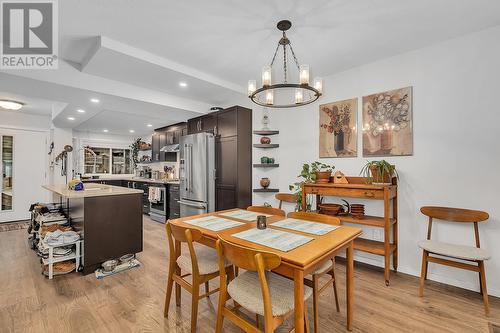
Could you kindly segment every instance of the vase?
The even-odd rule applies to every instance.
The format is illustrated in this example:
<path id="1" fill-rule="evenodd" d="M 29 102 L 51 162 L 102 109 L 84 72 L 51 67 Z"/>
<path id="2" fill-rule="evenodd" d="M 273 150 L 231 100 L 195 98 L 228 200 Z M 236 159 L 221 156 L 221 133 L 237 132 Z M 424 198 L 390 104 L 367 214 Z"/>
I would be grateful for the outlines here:
<path id="1" fill-rule="evenodd" d="M 263 136 L 260 140 L 261 144 L 269 144 L 271 143 L 271 139 L 269 137 Z"/>
<path id="2" fill-rule="evenodd" d="M 388 129 L 384 129 L 381 134 L 380 136 L 381 143 L 380 141 L 381 146 L 381 150 L 387 153 L 389 153 L 392 149 L 392 130 Z"/>
<path id="3" fill-rule="evenodd" d="M 266 177 L 265 178 L 261 178 L 260 183 L 260 185 L 264 188 L 265 188 L 269 187 L 270 183 L 270 179 Z"/>
<path id="4" fill-rule="evenodd" d="M 334 148 L 336 152 L 339 152 L 344 150 L 344 132 L 341 130 L 334 134 L 335 141 L 334 144 Z"/>

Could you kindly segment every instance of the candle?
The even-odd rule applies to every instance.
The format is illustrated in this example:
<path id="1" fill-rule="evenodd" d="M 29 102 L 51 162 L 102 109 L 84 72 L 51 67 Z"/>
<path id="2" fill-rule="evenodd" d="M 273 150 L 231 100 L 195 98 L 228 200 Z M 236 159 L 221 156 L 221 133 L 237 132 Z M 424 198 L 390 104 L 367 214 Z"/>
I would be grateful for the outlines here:
<path id="1" fill-rule="evenodd" d="M 319 91 L 320 95 L 322 92 L 322 79 L 320 77 L 316 77 L 314 80 L 314 88 Z"/>
<path id="2" fill-rule="evenodd" d="M 271 105 L 273 104 L 273 91 L 267 91 L 266 94 L 266 104 Z"/>
<path id="3" fill-rule="evenodd" d="M 271 85 L 271 67 L 269 66 L 264 66 L 262 70 L 262 84 L 263 86 L 267 86 Z"/>
<path id="4" fill-rule="evenodd" d="M 301 84 L 309 84 L 309 65 L 300 65 L 299 68 L 300 85 Z"/>
<path id="5" fill-rule="evenodd" d="M 297 88 L 295 91 L 295 103 L 298 104 L 302 103 L 303 101 L 303 93 L 301 88 Z"/>
<path id="6" fill-rule="evenodd" d="M 248 96 L 252 95 L 253 93 L 256 89 L 256 80 L 249 80 L 248 83 Z"/>

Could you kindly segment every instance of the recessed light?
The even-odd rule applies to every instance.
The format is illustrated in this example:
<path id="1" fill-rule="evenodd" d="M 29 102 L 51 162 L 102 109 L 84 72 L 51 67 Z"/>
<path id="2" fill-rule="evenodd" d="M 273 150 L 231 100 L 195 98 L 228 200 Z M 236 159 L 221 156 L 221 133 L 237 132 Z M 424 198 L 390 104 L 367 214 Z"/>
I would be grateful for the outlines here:
<path id="1" fill-rule="evenodd" d="M 134 133 L 136 131 L 132 129 L 128 131 L 131 133 Z"/>
<path id="2" fill-rule="evenodd" d="M 100 101 L 100 100 L 96 98 L 92 98 L 89 100 L 93 103 L 99 103 Z"/>
<path id="3" fill-rule="evenodd" d="M 150 124 L 147 124 L 147 127 L 152 127 L 154 125 Z"/>
<path id="4" fill-rule="evenodd" d="M 0 108 L 11 110 L 18 110 L 22 108 L 24 104 L 24 103 L 19 102 L 10 100 L 0 100 Z"/>
<path id="5" fill-rule="evenodd" d="M 107 133 L 108 131 L 108 129 L 104 129 L 103 132 Z"/>
<path id="6" fill-rule="evenodd" d="M 80 113 L 85 113 L 86 111 L 82 109 L 77 109 L 77 112 Z"/>
<path id="7" fill-rule="evenodd" d="M 68 120 L 73 121 L 75 120 L 75 117 L 67 117 Z"/>
<path id="8" fill-rule="evenodd" d="M 187 83 L 185 82 L 180 82 L 179 85 L 181 87 L 187 87 Z"/>

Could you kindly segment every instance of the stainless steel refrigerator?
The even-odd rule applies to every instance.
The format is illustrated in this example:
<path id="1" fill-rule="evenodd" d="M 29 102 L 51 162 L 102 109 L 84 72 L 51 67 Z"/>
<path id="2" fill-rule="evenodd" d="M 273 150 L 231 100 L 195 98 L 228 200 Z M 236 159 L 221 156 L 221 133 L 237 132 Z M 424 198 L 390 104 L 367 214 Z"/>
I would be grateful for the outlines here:
<path id="1" fill-rule="evenodd" d="M 215 143 L 213 134 L 209 133 L 198 133 L 180 137 L 180 167 L 179 171 L 180 185 L 180 217 L 190 216 L 215 211 Z"/>

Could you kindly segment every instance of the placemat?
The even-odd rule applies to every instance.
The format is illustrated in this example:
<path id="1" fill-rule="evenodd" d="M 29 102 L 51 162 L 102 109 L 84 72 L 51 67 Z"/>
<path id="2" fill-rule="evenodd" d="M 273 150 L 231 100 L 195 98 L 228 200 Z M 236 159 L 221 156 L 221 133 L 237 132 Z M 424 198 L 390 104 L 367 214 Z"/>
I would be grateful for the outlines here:
<path id="1" fill-rule="evenodd" d="M 257 216 L 262 215 L 267 217 L 271 217 L 272 215 L 262 213 L 258 213 L 250 211 L 244 210 L 234 210 L 236 211 L 232 211 L 218 214 L 218 215 L 223 216 L 234 218 L 247 221 L 255 221 L 257 220 Z"/>
<path id="2" fill-rule="evenodd" d="M 283 231 L 268 228 L 263 230 L 257 229 L 251 229 L 231 235 L 234 237 L 281 251 L 288 252 L 313 240 L 313 238 Z"/>
<path id="3" fill-rule="evenodd" d="M 287 218 L 287 219 L 276 222 L 270 225 L 291 230 L 298 231 L 315 235 L 324 235 L 328 233 L 337 229 L 339 227 L 333 225 L 305 220 L 291 218 Z"/>
<path id="4" fill-rule="evenodd" d="M 215 216 L 208 216 L 185 221 L 183 222 L 195 226 L 213 231 L 219 231 L 239 226 L 244 224 L 244 223 Z"/>

